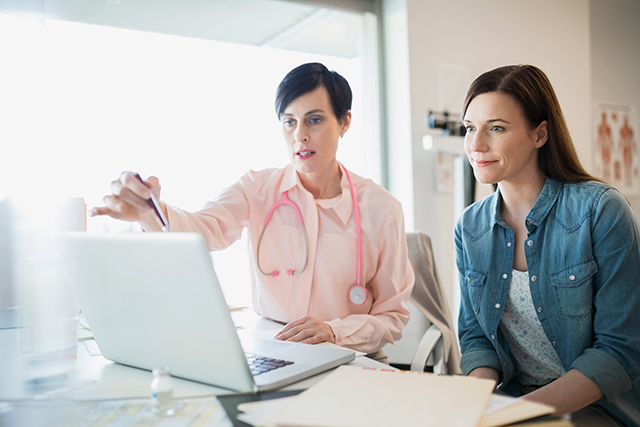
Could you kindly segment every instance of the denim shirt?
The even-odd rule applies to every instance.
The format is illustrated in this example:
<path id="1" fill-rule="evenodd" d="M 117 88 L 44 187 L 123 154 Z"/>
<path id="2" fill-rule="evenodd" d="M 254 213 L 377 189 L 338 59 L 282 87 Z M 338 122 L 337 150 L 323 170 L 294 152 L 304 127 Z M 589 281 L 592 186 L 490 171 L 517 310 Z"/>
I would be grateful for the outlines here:
<path id="1" fill-rule="evenodd" d="M 567 371 L 577 369 L 597 384 L 605 395 L 599 403 L 627 424 L 640 426 L 640 227 L 625 198 L 612 187 L 598 182 L 562 183 L 547 177 L 544 188 L 526 219 L 528 236 L 524 244 L 532 299 L 542 326 Z M 503 389 L 508 390 L 516 383 L 514 362 L 498 326 L 507 298 L 514 258 L 514 233 L 500 215 L 501 196 L 499 191 L 467 208 L 456 225 L 455 240 L 461 291 L 459 334 L 462 354 L 461 369 L 466 374 L 478 367 L 487 366 L 499 370 Z"/>

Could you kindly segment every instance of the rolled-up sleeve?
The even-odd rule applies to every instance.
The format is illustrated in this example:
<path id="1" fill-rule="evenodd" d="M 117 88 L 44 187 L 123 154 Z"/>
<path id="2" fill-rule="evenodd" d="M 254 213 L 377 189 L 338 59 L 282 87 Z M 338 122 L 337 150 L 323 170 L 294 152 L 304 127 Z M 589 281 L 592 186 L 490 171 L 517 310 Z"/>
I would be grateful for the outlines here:
<path id="1" fill-rule="evenodd" d="M 460 286 L 461 297 L 458 321 L 458 330 L 461 349 L 462 354 L 460 367 L 463 373 L 467 375 L 472 371 L 479 367 L 492 367 L 502 374 L 502 367 L 497 353 L 494 347 L 487 338 L 475 314 L 470 300 L 467 282 L 465 279 L 466 275 L 466 253 L 464 249 L 462 230 L 462 225 L 463 217 L 457 225 L 455 231 L 456 261 Z"/>
<path id="2" fill-rule="evenodd" d="M 614 402 L 619 395 L 631 389 L 633 385 L 640 377 L 640 287 L 637 282 L 640 275 L 640 230 L 637 222 L 625 199 L 615 190 L 605 191 L 593 209 L 592 234 L 594 255 L 598 268 L 595 281 L 593 326 L 595 339 L 594 344 L 573 362 L 571 367 L 577 369 L 598 384 L 608 402 Z"/>

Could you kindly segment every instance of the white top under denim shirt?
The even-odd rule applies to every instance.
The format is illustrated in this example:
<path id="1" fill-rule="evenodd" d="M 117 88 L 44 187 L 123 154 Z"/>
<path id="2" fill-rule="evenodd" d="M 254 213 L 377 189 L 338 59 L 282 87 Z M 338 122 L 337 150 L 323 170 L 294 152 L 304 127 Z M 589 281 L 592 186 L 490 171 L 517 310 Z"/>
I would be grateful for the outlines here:
<path id="1" fill-rule="evenodd" d="M 562 183 L 548 177 L 543 189 L 527 218 L 528 238 L 524 241 L 531 296 L 541 326 L 556 352 L 565 370 L 577 369 L 597 384 L 605 395 L 598 403 L 629 426 L 640 426 L 640 228 L 625 198 L 614 188 L 598 182 Z M 492 367 L 500 372 L 503 390 L 517 394 L 519 390 L 513 356 L 499 326 L 507 298 L 513 270 L 514 248 L 514 233 L 500 215 L 501 196 L 499 191 L 467 208 L 456 225 L 455 238 L 461 293 L 459 332 L 462 353 L 461 368 L 465 375 L 480 366 Z"/>
<path id="2" fill-rule="evenodd" d="M 555 350 L 555 348 L 545 333 L 534 306 L 530 289 L 528 272 L 513 270 L 507 299 L 500 322 L 500 329 L 504 335 L 515 363 L 518 382 L 523 385 L 531 385 L 538 386 L 545 385 L 566 373 L 561 361 Z"/>

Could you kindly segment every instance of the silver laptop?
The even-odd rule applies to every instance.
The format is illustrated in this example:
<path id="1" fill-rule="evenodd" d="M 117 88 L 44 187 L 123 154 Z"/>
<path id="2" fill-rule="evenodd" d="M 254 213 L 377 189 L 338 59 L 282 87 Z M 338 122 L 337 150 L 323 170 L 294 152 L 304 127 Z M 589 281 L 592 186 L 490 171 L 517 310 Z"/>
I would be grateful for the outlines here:
<path id="1" fill-rule="evenodd" d="M 94 234 L 82 232 L 57 235 L 58 258 L 78 300 L 96 341 L 104 357 L 115 362 L 149 370 L 162 366 L 170 368 L 172 375 L 238 391 L 264 391 L 278 388 L 353 360 L 356 354 L 351 350 L 247 337 L 239 338 L 217 279 L 209 253 L 202 236 L 196 233 L 148 233 Z M 256 362 L 247 362 L 247 356 L 271 359 L 260 359 Z"/>

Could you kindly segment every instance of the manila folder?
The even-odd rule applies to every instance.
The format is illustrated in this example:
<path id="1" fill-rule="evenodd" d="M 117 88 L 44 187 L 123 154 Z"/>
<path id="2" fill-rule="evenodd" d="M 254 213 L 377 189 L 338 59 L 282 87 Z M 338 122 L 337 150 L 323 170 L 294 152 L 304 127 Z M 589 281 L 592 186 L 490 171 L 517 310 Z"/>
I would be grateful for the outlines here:
<path id="1" fill-rule="evenodd" d="M 341 366 L 321 381 L 302 393 L 290 399 L 290 401 L 261 420 L 257 425 L 264 426 L 383 427 L 396 426 L 408 427 L 421 426 L 478 427 L 495 385 L 494 381 L 462 376 L 439 376 L 427 373 L 366 368 L 351 366 Z"/>

